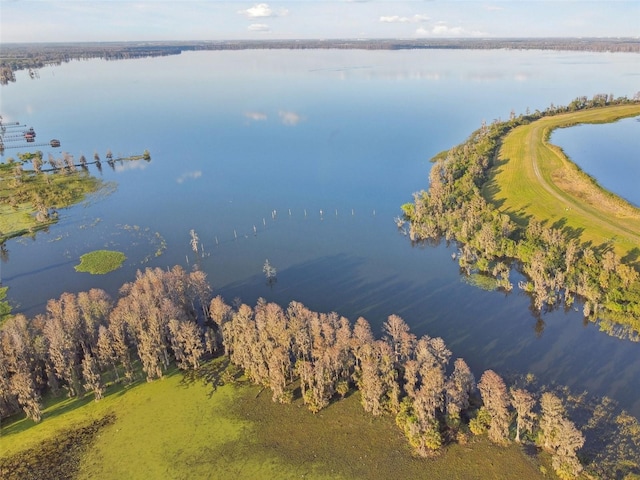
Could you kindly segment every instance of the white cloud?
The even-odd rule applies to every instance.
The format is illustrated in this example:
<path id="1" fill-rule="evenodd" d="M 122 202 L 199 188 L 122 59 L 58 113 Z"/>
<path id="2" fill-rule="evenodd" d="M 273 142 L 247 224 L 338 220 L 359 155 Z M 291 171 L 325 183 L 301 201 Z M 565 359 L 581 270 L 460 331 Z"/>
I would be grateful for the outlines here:
<path id="1" fill-rule="evenodd" d="M 461 35 L 464 33 L 464 29 L 461 27 L 450 27 L 446 25 L 442 24 L 437 24 L 439 25 L 434 26 L 432 32 L 435 35 Z"/>
<path id="2" fill-rule="evenodd" d="M 266 24 L 252 24 L 248 26 L 248 30 L 254 32 L 266 32 L 270 31 L 270 27 Z"/>
<path id="3" fill-rule="evenodd" d="M 243 115 L 247 118 L 254 121 L 263 121 L 267 120 L 267 116 L 265 113 L 259 112 L 247 112 Z"/>
<path id="4" fill-rule="evenodd" d="M 452 37 L 487 36 L 487 33 L 474 30 L 470 31 L 460 26 L 449 27 L 446 22 L 440 21 L 434 27 L 430 29 L 422 26 L 417 29 L 415 33 L 416 36 L 429 36 L 433 35 L 438 36 Z"/>
<path id="5" fill-rule="evenodd" d="M 284 16 L 288 14 L 288 9 L 279 9 L 278 11 L 274 11 L 268 4 L 264 3 L 260 3 L 253 6 L 245 10 L 239 10 L 238 13 L 244 15 L 248 18 L 266 18 L 271 17 Z"/>
<path id="6" fill-rule="evenodd" d="M 426 15 L 420 14 L 416 14 L 410 17 L 393 15 L 394 16 L 381 16 L 379 19 L 380 22 L 385 23 L 417 23 L 429 21 L 431 19 Z"/>
<path id="7" fill-rule="evenodd" d="M 198 170 L 194 171 L 192 171 L 186 172 L 182 174 L 176 179 L 177 183 L 181 184 L 185 181 L 191 179 L 197 179 L 201 177 L 202 175 L 202 171 Z"/>
<path id="8" fill-rule="evenodd" d="M 284 125 L 291 126 L 295 126 L 302 121 L 302 117 L 295 112 L 285 111 L 280 111 L 279 114 L 281 121 Z"/>
<path id="9" fill-rule="evenodd" d="M 501 11 L 505 10 L 504 7 L 499 6 L 495 5 L 486 5 L 485 8 L 486 10 L 491 11 Z"/>

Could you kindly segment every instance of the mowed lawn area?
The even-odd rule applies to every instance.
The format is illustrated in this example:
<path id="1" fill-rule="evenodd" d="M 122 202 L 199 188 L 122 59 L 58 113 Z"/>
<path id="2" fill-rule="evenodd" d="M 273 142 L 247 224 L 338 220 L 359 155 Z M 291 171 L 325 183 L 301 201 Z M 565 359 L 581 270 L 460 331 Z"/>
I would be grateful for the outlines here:
<path id="1" fill-rule="evenodd" d="M 640 245 L 640 211 L 624 200 L 598 186 L 596 182 L 569 160 L 560 148 L 548 142 L 551 131 L 556 128 L 582 123 L 606 123 L 627 117 L 640 115 L 640 105 L 633 104 L 592 109 L 545 117 L 526 125 L 517 127 L 504 138 L 495 164 L 490 173 L 490 178 L 483 190 L 483 196 L 520 225 L 525 226 L 532 218 L 551 226 L 563 229 L 581 242 L 590 242 L 595 246 L 611 243 L 616 253 L 622 257 Z"/>
<path id="2" fill-rule="evenodd" d="M 207 380 L 220 371 L 220 359 L 203 366 L 199 375 L 186 376 L 175 370 L 163 379 L 148 383 L 141 381 L 128 389 L 116 388 L 100 401 L 95 403 L 90 394 L 83 400 L 63 400 L 49 404 L 41 423 L 34 425 L 30 420 L 14 419 L 4 423 L 0 437 L 0 458 L 28 449 L 36 455 L 40 452 L 39 441 L 70 434 L 73 429 L 106 415 L 115 417 L 113 421 L 99 430 L 89 445 L 75 445 L 80 458 L 66 460 L 72 470 L 66 478 L 89 479 L 293 479 L 376 479 L 433 478 L 470 479 L 549 478 L 551 470 L 548 457 L 543 455 L 542 461 L 515 444 L 504 447 L 491 444 L 486 436 L 473 437 L 467 445 L 451 445 L 435 459 L 414 458 L 406 439 L 395 424 L 393 416 L 374 418 L 361 408 L 358 392 L 352 394 L 314 415 L 297 399 L 288 405 L 272 403 L 270 392 L 240 380 L 238 384 L 215 387 Z M 50 455 L 54 462 L 61 462 L 60 456 Z"/>

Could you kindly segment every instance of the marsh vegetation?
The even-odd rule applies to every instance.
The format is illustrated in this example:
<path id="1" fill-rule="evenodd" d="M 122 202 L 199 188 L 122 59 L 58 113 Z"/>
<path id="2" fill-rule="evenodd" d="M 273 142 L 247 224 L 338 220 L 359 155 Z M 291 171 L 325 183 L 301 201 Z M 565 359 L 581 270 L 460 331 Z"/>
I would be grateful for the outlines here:
<path id="1" fill-rule="evenodd" d="M 80 258 L 80 264 L 74 267 L 77 272 L 86 272 L 92 274 L 105 274 L 115 270 L 121 267 L 126 258 L 125 254 L 118 251 L 102 250 L 98 250 L 84 254 Z"/>

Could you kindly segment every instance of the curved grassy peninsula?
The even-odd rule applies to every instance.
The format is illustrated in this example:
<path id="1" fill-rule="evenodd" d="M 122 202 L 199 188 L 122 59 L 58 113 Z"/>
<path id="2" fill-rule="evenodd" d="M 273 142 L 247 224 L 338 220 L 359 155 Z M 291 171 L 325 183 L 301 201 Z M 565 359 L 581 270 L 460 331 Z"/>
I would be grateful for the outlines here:
<path id="1" fill-rule="evenodd" d="M 531 294 L 534 309 L 541 310 L 561 305 L 571 306 L 577 298 L 583 301 L 583 312 L 586 318 L 600 321 L 601 328 L 611 334 L 640 340 L 640 210 L 600 186 L 566 157 L 560 148 L 547 142 L 553 129 L 581 123 L 605 123 L 640 114 L 640 101 L 625 98 L 613 99 L 598 95 L 591 100 L 581 96 L 569 105 L 484 126 L 472 134 L 466 142 L 438 155 L 430 174 L 430 189 L 415 194 L 414 202 L 402 206 L 413 241 L 449 239 L 457 241 L 460 247 L 457 257 L 461 268 L 468 276 L 482 275 L 493 278 L 498 287 L 509 290 L 513 287 L 509 279 L 511 263 L 528 277 L 517 286 Z"/>
<path id="2" fill-rule="evenodd" d="M 552 130 L 581 123 L 607 123 L 626 117 L 640 115 L 640 105 L 632 104 L 573 112 L 540 119 L 527 125 L 521 125 L 507 134 L 502 143 L 496 165 L 490 172 L 490 179 L 483 189 L 484 198 L 499 206 L 500 211 L 509 214 L 513 220 L 521 226 L 526 226 L 529 218 L 556 223 L 574 231 L 581 242 L 590 242 L 595 245 L 611 242 L 617 254 L 623 256 L 640 245 L 640 210 L 613 194 L 605 191 L 566 157 L 560 148 L 548 142 Z"/>

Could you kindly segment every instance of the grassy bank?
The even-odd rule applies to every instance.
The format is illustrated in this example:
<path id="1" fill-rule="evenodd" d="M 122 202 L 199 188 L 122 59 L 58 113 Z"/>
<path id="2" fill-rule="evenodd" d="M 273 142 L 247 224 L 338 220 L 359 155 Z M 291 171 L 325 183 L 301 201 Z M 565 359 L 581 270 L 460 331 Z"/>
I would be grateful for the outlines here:
<path id="1" fill-rule="evenodd" d="M 563 228 L 582 242 L 592 242 L 595 246 L 610 242 L 621 257 L 640 244 L 640 211 L 622 199 L 603 189 L 564 155 L 560 148 L 549 143 L 548 139 L 553 129 L 581 123 L 607 123 L 626 117 L 640 115 L 640 105 L 635 104 L 580 111 L 542 118 L 529 124 L 517 127 L 504 138 L 496 163 L 490 173 L 490 178 L 483 190 L 484 197 L 499 207 L 500 211 L 507 213 L 521 226 L 526 225 L 529 219 L 534 218 L 551 226 Z"/>
<path id="2" fill-rule="evenodd" d="M 81 449 L 77 472 L 72 478 L 90 479 L 203 478 L 229 479 L 292 478 L 385 478 L 462 478 L 466 479 L 503 478 L 543 478 L 538 462 L 514 445 L 504 448 L 491 444 L 484 438 L 475 438 L 467 445 L 453 445 L 437 458 L 426 460 L 413 457 L 407 443 L 391 417 L 375 418 L 363 411 L 357 393 L 337 402 L 315 416 L 298 399 L 289 405 L 273 404 L 270 393 L 257 387 L 240 384 L 217 387 L 203 378 L 216 378 L 218 363 L 207 364 L 200 378 L 186 377 L 177 372 L 153 383 L 140 383 L 127 389 L 116 388 L 102 401 L 94 402 L 89 394 L 84 400 L 66 400 L 48 407 L 41 423 L 36 425 L 27 420 L 15 420 L 3 426 L 0 438 L 0 452 L 5 457 L 27 449 L 37 454 L 39 442 L 72 428 L 85 425 L 111 414 L 115 415 L 113 422 L 101 428 L 93 437 L 91 448 Z"/>
<path id="3" fill-rule="evenodd" d="M 103 182 L 84 171 L 75 171 L 64 174 L 60 173 L 53 174 L 37 173 L 32 170 L 27 170 L 28 161 L 13 161 L 5 163 L 0 163 L 0 241 L 13 237 L 33 233 L 50 225 L 57 221 L 57 216 L 54 211 L 59 209 L 66 208 L 84 201 L 89 195 L 95 193 L 104 186 Z"/>

